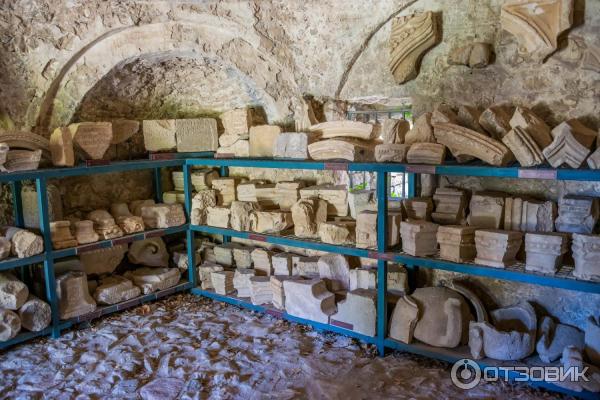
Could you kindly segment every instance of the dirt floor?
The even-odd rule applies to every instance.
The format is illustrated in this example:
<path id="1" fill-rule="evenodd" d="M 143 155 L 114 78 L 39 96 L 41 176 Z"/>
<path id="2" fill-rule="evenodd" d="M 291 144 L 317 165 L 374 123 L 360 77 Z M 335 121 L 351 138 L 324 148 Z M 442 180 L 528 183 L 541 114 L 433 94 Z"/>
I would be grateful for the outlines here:
<path id="1" fill-rule="evenodd" d="M 307 399 L 507 399 L 516 398 L 523 400 L 559 397 L 524 385 L 496 384 L 482 384 L 467 392 L 452 386 L 449 365 L 400 353 L 391 354 L 384 358 L 377 357 L 374 348 L 343 336 L 318 333 L 309 328 L 190 295 L 183 294 L 96 321 L 90 327 L 67 332 L 58 340 L 42 339 L 13 348 L 0 354 L 0 398 L 34 399 L 41 398 L 64 399 L 112 398 L 117 399 Z"/>

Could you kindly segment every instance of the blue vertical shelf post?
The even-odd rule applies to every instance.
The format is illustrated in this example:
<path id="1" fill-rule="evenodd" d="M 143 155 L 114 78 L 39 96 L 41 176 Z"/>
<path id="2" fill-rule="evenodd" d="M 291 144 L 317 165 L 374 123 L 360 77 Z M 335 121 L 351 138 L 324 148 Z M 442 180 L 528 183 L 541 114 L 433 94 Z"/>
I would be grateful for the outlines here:
<path id="1" fill-rule="evenodd" d="M 381 356 L 385 355 L 385 346 L 384 342 L 387 330 L 387 302 L 386 298 L 387 290 L 387 261 L 378 257 L 377 266 L 377 280 L 378 284 L 377 299 L 377 345 L 378 351 Z M 377 250 L 379 254 L 385 253 L 387 242 L 387 225 L 388 173 L 386 172 L 378 171 L 376 177 L 377 209 Z"/>
<path id="2" fill-rule="evenodd" d="M 161 171 L 163 170 L 159 167 L 155 167 L 157 168 L 154 168 L 154 183 L 155 199 L 157 203 L 162 203 L 162 176 Z"/>
<path id="3" fill-rule="evenodd" d="M 226 166 L 221 166 L 219 169 L 219 174 L 221 177 L 225 177 L 229 176 L 229 168 Z M 231 241 L 231 237 L 229 236 L 225 236 L 224 234 L 223 239 L 223 244 L 228 243 Z"/>
<path id="4" fill-rule="evenodd" d="M 58 302 L 56 294 L 56 283 L 54 271 L 54 266 L 52 252 L 52 244 L 49 223 L 47 191 L 47 183 L 45 177 L 40 177 L 36 179 L 36 186 L 38 205 L 40 224 L 40 228 L 44 243 L 45 260 L 44 261 L 44 271 L 46 286 L 46 293 L 47 299 L 50 304 L 52 313 L 52 337 L 57 339 L 60 335 L 60 329 L 58 307 Z"/>
<path id="5" fill-rule="evenodd" d="M 22 207 L 22 203 L 21 192 L 22 186 L 21 181 L 12 181 L 10 183 L 12 194 L 12 200 L 13 214 L 14 224 L 16 227 L 23 228 L 24 226 L 24 220 Z M 21 266 L 19 269 L 20 276 L 20 280 L 24 282 L 29 283 L 29 281 L 26 276 L 26 266 Z"/>
<path id="6" fill-rule="evenodd" d="M 192 288 L 196 287 L 197 281 L 197 275 L 195 265 L 195 254 L 194 231 L 188 228 L 186 231 L 188 270 L 188 278 Z M 184 187 L 185 201 L 185 210 L 188 217 L 188 224 L 191 225 L 192 207 L 192 195 L 191 172 L 191 166 L 186 163 L 183 166 Z"/>

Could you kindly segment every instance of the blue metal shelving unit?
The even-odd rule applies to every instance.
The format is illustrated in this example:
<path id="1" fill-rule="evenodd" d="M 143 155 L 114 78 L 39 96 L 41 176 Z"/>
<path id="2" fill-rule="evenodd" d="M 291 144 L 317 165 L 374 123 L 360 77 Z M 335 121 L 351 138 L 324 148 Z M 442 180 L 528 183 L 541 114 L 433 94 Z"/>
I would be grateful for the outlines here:
<path id="1" fill-rule="evenodd" d="M 330 331 L 353 337 L 377 346 L 379 352 L 382 356 L 388 348 L 408 352 L 452 363 L 469 356 L 468 352 L 437 348 L 418 343 L 405 344 L 387 337 L 388 323 L 387 268 L 389 262 L 403 263 L 408 269 L 410 283 L 419 267 L 450 271 L 464 274 L 553 287 L 589 293 L 600 293 L 600 283 L 575 279 L 570 269 L 564 267 L 554 276 L 524 271 L 523 266 L 505 269 L 500 269 L 471 264 L 460 264 L 434 258 L 416 257 L 386 249 L 388 173 L 405 173 L 408 181 L 408 197 L 416 196 L 416 174 L 427 174 L 525 179 L 600 181 L 600 170 L 585 170 L 511 167 L 494 167 L 482 165 L 426 165 L 378 163 L 325 162 L 263 159 L 237 159 L 188 159 L 186 165 L 191 166 L 220 167 L 222 176 L 226 175 L 227 167 L 325 170 L 366 171 L 377 173 L 378 235 L 378 247 L 376 251 L 327 244 L 288 236 L 256 234 L 209 226 L 190 225 L 189 232 L 223 235 L 224 240 L 234 237 L 261 241 L 269 243 L 361 257 L 377 259 L 378 280 L 377 313 L 377 335 L 373 337 L 364 336 L 340 327 L 292 317 L 283 312 L 266 307 L 254 305 L 243 299 L 232 296 L 223 296 L 210 291 L 193 288 L 191 293 L 259 312 L 266 313 L 295 322 L 311 326 L 318 330 Z M 598 394 L 589 392 L 574 392 L 546 382 L 530 381 L 531 385 L 585 399 L 598 399 Z M 501 362 L 487 359 L 478 361 L 479 366 L 502 366 Z M 188 241 L 188 252 L 192 252 L 193 234 Z M 507 378 L 514 380 L 517 375 L 509 374 Z M 188 197 L 191 205 L 191 192 L 187 190 Z"/>

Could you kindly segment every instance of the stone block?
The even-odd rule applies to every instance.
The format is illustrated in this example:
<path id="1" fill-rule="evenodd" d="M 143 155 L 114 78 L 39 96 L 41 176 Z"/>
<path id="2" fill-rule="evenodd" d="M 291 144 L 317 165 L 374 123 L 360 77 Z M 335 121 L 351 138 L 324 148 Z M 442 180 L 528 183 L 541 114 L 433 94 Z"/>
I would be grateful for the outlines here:
<path id="1" fill-rule="evenodd" d="M 234 247 L 232 252 L 234 261 L 237 268 L 251 268 L 253 263 L 251 256 L 251 254 L 254 249 L 253 247 L 249 247 L 241 245 Z"/>
<path id="2" fill-rule="evenodd" d="M 244 136 L 248 135 L 250 127 L 264 123 L 264 119 L 262 114 L 259 109 L 250 107 L 248 108 L 240 108 L 227 111 L 221 114 L 220 118 L 224 128 L 224 133 L 228 135 Z"/>
<path id="3" fill-rule="evenodd" d="M 10 272 L 0 272 L 0 308 L 11 310 L 17 310 L 28 300 L 29 292 L 27 285 L 18 279 Z"/>
<path id="4" fill-rule="evenodd" d="M 377 277 L 377 272 L 375 269 L 361 268 L 349 269 L 349 290 L 364 289 L 376 289 Z"/>
<path id="5" fill-rule="evenodd" d="M 402 239 L 402 251 L 414 256 L 420 257 L 427 256 L 431 256 L 437 254 L 437 241 L 436 236 L 439 225 L 430 222 L 414 220 L 409 220 L 407 221 L 403 221 L 400 226 L 400 232 Z"/>
<path id="6" fill-rule="evenodd" d="M 78 246 L 77 245 L 78 243 L 71 233 L 71 222 L 67 220 L 62 221 L 58 221 L 50 222 L 50 229 L 52 244 L 55 250 Z"/>
<path id="7" fill-rule="evenodd" d="M 21 322 L 19 316 L 14 312 L 10 310 L 4 309 L 0 309 L 0 342 L 4 342 L 9 340 L 17 336 L 21 329 Z"/>
<path id="8" fill-rule="evenodd" d="M 154 152 L 165 151 L 171 151 L 177 149 L 176 130 L 176 120 L 172 119 L 167 120 L 144 120 L 142 124 L 143 128 L 144 144 L 146 150 Z"/>
<path id="9" fill-rule="evenodd" d="M 206 224 L 210 226 L 218 227 L 222 228 L 226 228 L 226 229 L 230 227 L 230 208 L 221 206 L 214 207 L 207 207 L 207 220 Z"/>
<path id="10" fill-rule="evenodd" d="M 320 276 L 318 262 L 320 257 L 316 256 L 298 256 L 294 255 L 292 258 L 292 276 L 299 276 L 309 278 L 315 278 Z"/>
<path id="11" fill-rule="evenodd" d="M 575 263 L 575 268 L 573 272 L 574 276 L 580 279 L 596 281 L 600 281 L 600 235 L 588 235 L 575 233 L 573 236 L 572 252 Z"/>
<path id="12" fill-rule="evenodd" d="M 333 325 L 341 326 L 367 336 L 376 336 L 376 323 L 377 315 L 376 310 L 377 294 L 375 290 L 363 289 L 356 289 L 347 293 L 345 300 L 341 301 L 337 304 L 337 313 L 330 315 L 330 323 Z"/>
<path id="13" fill-rule="evenodd" d="M 415 143 L 435 143 L 435 137 L 433 132 L 433 128 L 431 122 L 432 113 L 426 112 L 415 119 L 413 126 L 410 130 L 406 133 L 404 143 L 407 145 L 411 145 Z"/>
<path id="14" fill-rule="evenodd" d="M 554 275 L 558 269 L 562 264 L 564 254 L 567 254 L 569 241 L 568 235 L 559 233 L 525 233 L 525 240 L 526 262 L 526 270 L 550 274 Z"/>
<path id="15" fill-rule="evenodd" d="M 475 260 L 475 264 L 479 264 L 499 268 L 504 268 L 516 264 L 516 256 L 522 244 L 523 236 L 522 232 L 496 230 L 486 229 L 487 230 L 480 229 L 475 232 L 475 243 L 477 252 Z"/>
<path id="16" fill-rule="evenodd" d="M 597 198 L 586 196 L 566 195 L 561 198 L 558 205 L 558 217 L 555 222 L 556 230 L 562 232 L 588 234 L 592 233 L 600 215 L 600 209 Z"/>
<path id="17" fill-rule="evenodd" d="M 339 185 L 321 184 L 323 185 L 318 185 L 300 189 L 300 199 L 317 198 L 327 201 L 327 215 L 344 217 L 348 215 L 349 206 L 348 203 L 348 189 L 346 185 Z"/>
<path id="18" fill-rule="evenodd" d="M 217 150 L 217 154 L 222 157 L 239 158 L 246 158 L 250 156 L 250 148 L 249 141 L 240 139 L 230 146 L 220 146 Z"/>
<path id="19" fill-rule="evenodd" d="M 251 231 L 261 233 L 276 233 L 284 231 L 292 227 L 293 223 L 291 212 L 277 211 L 253 211 L 250 215 L 249 227 Z"/>
<path id="20" fill-rule="evenodd" d="M 446 157 L 446 148 L 443 144 L 433 143 L 418 142 L 413 144 L 412 144 L 407 153 L 406 159 L 408 163 L 415 164 L 425 164 L 438 165 L 443 164 Z"/>
<path id="21" fill-rule="evenodd" d="M 100 285 L 94 290 L 94 298 L 98 304 L 111 305 L 126 301 L 140 296 L 142 290 L 138 287 L 133 285 L 132 281 L 121 276 L 115 275 L 102 279 Z"/>
<path id="22" fill-rule="evenodd" d="M 274 253 L 269 250 L 261 248 L 257 248 L 252 251 L 251 256 L 253 262 L 256 275 L 263 276 L 269 276 L 273 274 L 272 257 Z"/>
<path id="23" fill-rule="evenodd" d="M 259 125 L 257 126 L 252 126 L 249 131 L 249 153 L 250 157 L 273 157 L 273 151 L 277 138 L 281 133 L 281 127 L 274 125 Z"/>
<path id="24" fill-rule="evenodd" d="M 571 346 L 576 347 L 581 353 L 584 349 L 584 332 L 574 327 L 568 325 L 557 323 L 550 317 L 546 316 L 541 318 L 537 334 L 539 338 L 536 345 L 536 350 L 541 360 L 546 363 L 550 363 L 559 359 L 562 355 L 565 348 Z"/>
<path id="25" fill-rule="evenodd" d="M 182 225 L 186 223 L 186 219 L 182 204 L 154 204 L 156 205 L 142 206 L 142 216 L 144 224 L 147 228 L 155 229 L 160 228 L 158 229 L 173 227 Z"/>
<path id="26" fill-rule="evenodd" d="M 254 276 L 249 279 L 250 283 L 250 295 L 252 304 L 256 305 L 260 305 L 267 304 L 272 302 L 273 295 L 270 281 L 270 277 L 262 276 Z"/>
<path id="27" fill-rule="evenodd" d="M 198 278 L 202 290 L 207 290 L 214 289 L 211 278 L 211 274 L 214 272 L 223 271 L 223 267 L 219 265 L 212 262 L 205 262 L 198 266 Z"/>
<path id="28" fill-rule="evenodd" d="M 337 139 L 330 139 L 317 141 L 308 145 L 308 151 L 311 159 L 316 160 L 344 160 L 352 162 L 371 162 L 375 160 L 375 147 L 377 143 L 373 142 L 354 139 L 339 138 Z"/>
<path id="29" fill-rule="evenodd" d="M 116 238 L 123 236 L 123 232 L 119 226 L 116 223 L 112 215 L 105 210 L 95 210 L 87 214 L 86 219 L 93 221 L 94 229 L 99 236 L 100 240 L 104 240 Z"/>
<path id="30" fill-rule="evenodd" d="M 166 289 L 178 284 L 181 277 L 181 274 L 178 268 L 151 268 L 143 267 L 128 272 L 123 276 L 130 280 L 141 289 L 143 294 L 147 294 Z"/>
<path id="31" fill-rule="evenodd" d="M 435 206 L 435 210 L 431 215 L 431 219 L 438 224 L 442 224 L 463 225 L 466 221 L 466 211 L 468 200 L 468 195 L 466 191 L 459 189 L 448 187 L 444 188 L 437 188 L 433 197 L 433 202 Z"/>
<path id="32" fill-rule="evenodd" d="M 60 318 L 64 320 L 80 316 L 91 312 L 96 309 L 96 303 L 89 293 L 88 289 L 87 276 L 84 272 L 78 271 L 69 271 L 56 277 L 56 293 L 58 301 L 59 313 Z"/>
<path id="33" fill-rule="evenodd" d="M 112 247 L 88 251 L 80 253 L 79 256 L 83 270 L 89 275 L 95 274 L 100 275 L 113 273 L 115 269 L 119 266 L 125 255 L 128 250 L 128 246 L 125 244 L 121 245 L 117 245 Z"/>
<path id="34" fill-rule="evenodd" d="M 416 325 L 419 318 L 419 306 L 413 298 L 407 295 L 404 296 L 399 298 L 394 308 L 389 325 L 389 337 L 407 344 L 411 343 L 413 339 L 414 331 Z"/>
<path id="35" fill-rule="evenodd" d="M 87 158 L 95 160 L 102 159 L 109 147 L 113 137 L 111 122 L 82 122 L 67 126 L 72 136 L 72 142 L 75 146 L 77 148 L 81 150 Z"/>
<path id="36" fill-rule="evenodd" d="M 178 152 L 207 152 L 216 151 L 218 146 L 218 140 L 217 121 L 213 118 L 196 118 L 194 119 L 179 119 L 175 120 L 176 148 Z"/>
<path id="37" fill-rule="evenodd" d="M 335 292 L 349 289 L 350 285 L 350 267 L 345 256 L 338 254 L 328 254 L 320 257 L 318 261 L 319 275 L 326 283 L 328 290 Z"/>
<path id="38" fill-rule="evenodd" d="M 381 136 L 385 144 L 403 144 L 407 133 L 410 129 L 410 123 L 404 119 L 387 118 L 382 121 L 381 126 Z"/>
<path id="39" fill-rule="evenodd" d="M 313 142 L 313 138 L 311 134 L 303 132 L 283 132 L 276 137 L 273 149 L 273 157 L 278 158 L 307 160 L 309 156 L 308 151 L 308 145 Z"/>
<path id="40" fill-rule="evenodd" d="M 468 225 L 483 229 L 499 229 L 503 227 L 504 217 L 504 206 L 505 200 L 503 195 L 499 194 L 481 192 L 473 194 L 469 205 L 470 213 L 467 219 Z"/>
<path id="41" fill-rule="evenodd" d="M 590 362 L 597 366 L 600 366 L 600 320 L 594 316 L 589 316 L 586 322 L 584 338 L 585 344 L 585 353 Z"/>
<path id="42" fill-rule="evenodd" d="M 404 144 L 380 144 L 375 147 L 375 160 L 378 162 L 391 162 L 402 163 L 406 162 L 407 155 L 410 145 Z"/>
<path id="43" fill-rule="evenodd" d="M 21 191 L 21 196 L 23 213 L 24 225 L 25 228 L 39 228 L 40 224 L 37 193 L 35 187 L 27 185 L 23 185 Z M 48 215 L 49 221 L 63 220 L 63 210 L 60 190 L 55 184 L 48 184 L 47 187 Z"/>
<path id="44" fill-rule="evenodd" d="M 213 179 L 212 184 L 212 188 L 216 191 L 217 199 L 217 205 L 222 206 L 230 206 L 232 202 L 236 200 L 236 191 L 237 183 L 234 178 L 226 177 L 221 178 Z"/>
<path id="45" fill-rule="evenodd" d="M 439 226 L 437 233 L 437 239 L 440 249 L 440 258 L 458 263 L 472 262 L 476 255 L 475 238 L 476 227 L 472 227 L 452 225 L 447 226 Z"/>
<path id="46" fill-rule="evenodd" d="M 33 332 L 38 332 L 47 328 L 51 322 L 51 308 L 49 304 L 30 294 L 26 302 L 20 307 L 18 312 L 22 327 Z"/>
<path id="47" fill-rule="evenodd" d="M 235 290 L 233 284 L 234 271 L 217 271 L 211 273 L 211 279 L 214 290 L 216 294 L 226 295 L 231 293 Z"/>
<path id="48" fill-rule="evenodd" d="M 335 295 L 327 290 L 324 280 L 312 279 L 310 280 L 285 280 L 283 284 L 285 295 L 285 307 L 287 314 L 292 316 L 326 324 L 329 323 L 329 316 L 336 312 Z"/>
<path id="49" fill-rule="evenodd" d="M 316 198 L 304 198 L 297 201 L 291 208 L 291 213 L 295 236 L 306 238 L 319 238 L 318 231 L 319 224 L 326 221 L 327 217 L 327 201 Z"/>
<path id="50" fill-rule="evenodd" d="M 217 205 L 216 196 L 216 191 L 211 189 L 203 189 L 205 190 L 200 190 L 193 196 L 192 201 L 192 206 L 191 223 L 194 225 L 203 225 L 207 224 L 207 216 L 209 207 L 214 207 Z"/>
<path id="51" fill-rule="evenodd" d="M 292 259 L 293 253 L 282 252 L 273 254 L 272 258 L 271 258 L 273 270 L 275 275 L 284 276 L 292 276 Z"/>
<path id="52" fill-rule="evenodd" d="M 473 68 L 483 68 L 490 64 L 493 53 L 493 49 L 491 44 L 480 42 L 476 42 L 460 47 L 451 52 L 448 58 L 448 64 L 453 65 L 464 65 Z"/>
<path id="53" fill-rule="evenodd" d="M 42 237 L 26 230 L 14 227 L 9 227 L 4 233 L 5 238 L 11 242 L 12 248 L 12 254 L 20 258 L 27 258 L 42 253 L 44 250 L 44 245 Z"/>
<path id="54" fill-rule="evenodd" d="M 52 158 L 52 162 L 54 166 L 67 166 L 71 167 L 75 165 L 75 157 L 73 139 L 70 130 L 65 127 L 57 127 L 52 133 L 49 140 L 49 147 Z"/>
<path id="55" fill-rule="evenodd" d="M 371 189 L 365 189 L 361 190 L 352 190 L 348 192 L 348 200 L 350 215 L 353 219 L 356 219 L 359 213 L 365 210 L 376 210 L 377 205 L 374 199 L 375 190 Z"/>
<path id="56" fill-rule="evenodd" d="M 252 269 L 241 268 L 237 268 L 234 273 L 233 280 L 233 286 L 237 293 L 237 297 L 242 297 L 246 298 L 251 297 L 251 290 L 250 288 L 251 284 L 250 279 L 255 276 L 255 271 Z"/>
<path id="57" fill-rule="evenodd" d="M 407 216 L 408 220 L 417 220 L 430 221 L 433 208 L 433 203 L 431 197 L 416 197 L 402 200 L 402 204 Z"/>

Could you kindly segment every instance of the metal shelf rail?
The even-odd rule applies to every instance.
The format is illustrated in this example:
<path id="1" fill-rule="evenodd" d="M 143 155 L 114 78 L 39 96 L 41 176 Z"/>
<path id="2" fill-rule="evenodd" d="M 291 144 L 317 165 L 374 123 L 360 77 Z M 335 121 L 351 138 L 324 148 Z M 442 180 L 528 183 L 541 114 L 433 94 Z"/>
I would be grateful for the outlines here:
<path id="1" fill-rule="evenodd" d="M 283 312 L 266 307 L 254 305 L 246 300 L 231 296 L 223 296 L 210 291 L 193 288 L 192 293 L 198 295 L 311 326 L 318 330 L 329 331 L 347 335 L 375 345 L 382 356 L 387 349 L 401 350 L 452 363 L 469 356 L 468 352 L 461 352 L 418 344 L 405 344 L 387 337 L 388 320 L 387 270 L 388 262 L 404 263 L 412 275 L 420 267 L 457 272 L 464 274 L 553 287 L 589 293 L 600 293 L 600 283 L 575 279 L 568 268 L 564 268 L 555 276 L 528 272 L 521 266 L 516 268 L 500 269 L 471 264 L 460 264 L 434 258 L 415 257 L 388 249 L 384 245 L 387 241 L 387 211 L 388 173 L 407 173 L 409 185 L 408 197 L 415 197 L 416 174 L 427 174 L 525 179 L 600 181 L 600 170 L 588 170 L 506 167 L 494 167 L 482 165 L 427 165 L 375 163 L 327 162 L 262 159 L 188 159 L 184 168 L 188 177 L 192 166 L 220 167 L 222 176 L 226 175 L 229 167 L 325 170 L 368 171 L 376 173 L 378 249 L 374 251 L 346 246 L 338 246 L 281 235 L 265 235 L 208 226 L 189 225 L 188 256 L 193 257 L 193 232 L 222 235 L 226 242 L 232 237 L 257 240 L 269 243 L 368 258 L 377 259 L 377 335 L 373 338 L 333 325 L 295 318 Z M 529 384 L 584 399 L 598 399 L 598 394 L 589 392 L 575 392 L 550 383 L 531 380 Z M 488 366 L 502 366 L 501 362 L 487 359 L 477 361 L 481 368 Z M 187 210 L 191 211 L 191 191 L 186 189 Z M 514 380 L 520 376 L 506 372 L 507 379 Z"/>

